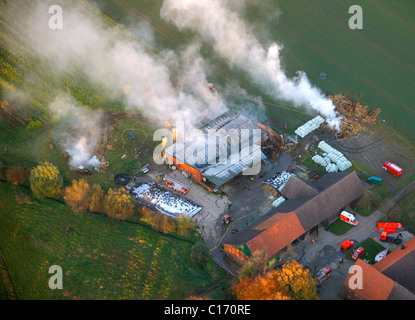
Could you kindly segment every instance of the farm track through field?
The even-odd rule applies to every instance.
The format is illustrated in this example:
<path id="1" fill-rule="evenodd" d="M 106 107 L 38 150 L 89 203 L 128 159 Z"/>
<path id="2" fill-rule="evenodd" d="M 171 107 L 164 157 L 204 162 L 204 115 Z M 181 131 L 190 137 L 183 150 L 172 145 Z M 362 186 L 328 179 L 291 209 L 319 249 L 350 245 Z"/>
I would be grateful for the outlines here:
<path id="1" fill-rule="evenodd" d="M 405 61 L 401 58 L 389 50 L 383 47 L 382 45 L 370 38 L 359 30 L 352 30 L 343 22 L 345 21 L 341 19 L 327 10 L 322 6 L 316 3 L 316 1 L 310 0 L 303 2 L 311 7 L 319 8 L 320 12 L 327 17 L 332 21 L 344 29 L 344 30 L 349 31 L 350 34 L 355 36 L 380 52 L 386 56 L 394 60 L 404 68 L 411 73 L 415 74 L 415 66 L 411 65 L 409 62 Z M 312 4 L 312 6 L 309 5 Z"/>
<path id="2" fill-rule="evenodd" d="M 348 147 L 343 145 L 337 146 L 336 147 L 338 150 L 347 152 L 352 153 L 358 153 L 369 150 L 373 148 L 382 141 L 386 139 L 390 138 L 390 135 L 385 135 L 381 137 L 380 137 L 364 146 L 360 147 Z M 331 143 L 335 142 L 334 140 L 333 142 L 329 142 Z M 353 135 L 352 139 L 354 137 Z M 350 138 L 349 142 L 351 140 Z"/>
<path id="3" fill-rule="evenodd" d="M 277 23 L 270 20 L 270 22 L 278 28 L 286 32 L 295 38 L 302 43 L 307 47 L 324 58 L 325 58 L 343 70 L 351 76 L 360 82 L 367 85 L 397 107 L 404 111 L 407 111 L 410 116 L 415 118 L 415 111 L 392 95 L 381 88 L 366 78 L 360 75 L 337 59 L 333 57 L 324 50 L 319 47 L 314 43 L 308 40 L 292 29 L 280 21 Z M 266 15 L 257 7 L 251 3 L 248 2 L 248 5 L 256 12 L 260 15 L 266 18 Z"/>

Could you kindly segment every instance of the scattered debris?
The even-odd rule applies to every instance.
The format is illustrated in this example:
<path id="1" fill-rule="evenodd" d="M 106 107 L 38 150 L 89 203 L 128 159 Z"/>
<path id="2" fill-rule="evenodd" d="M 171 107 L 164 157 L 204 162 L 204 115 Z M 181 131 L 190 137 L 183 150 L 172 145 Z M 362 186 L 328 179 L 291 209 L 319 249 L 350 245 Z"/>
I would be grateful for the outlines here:
<path id="1" fill-rule="evenodd" d="M 363 130 L 369 126 L 375 124 L 378 116 L 382 109 L 377 108 L 372 110 L 369 110 L 368 106 L 362 106 L 358 101 L 354 101 L 349 98 L 343 94 L 338 94 L 334 95 L 328 95 L 327 98 L 331 100 L 336 108 L 336 112 L 343 117 L 340 126 L 340 131 L 337 135 L 338 137 L 343 138 L 348 137 L 357 133 Z"/>
<path id="2" fill-rule="evenodd" d="M 271 186 L 279 191 L 281 191 L 290 177 L 290 176 L 294 174 L 287 171 L 281 171 L 283 172 L 279 172 L 274 176 L 268 179 L 261 183 Z"/>

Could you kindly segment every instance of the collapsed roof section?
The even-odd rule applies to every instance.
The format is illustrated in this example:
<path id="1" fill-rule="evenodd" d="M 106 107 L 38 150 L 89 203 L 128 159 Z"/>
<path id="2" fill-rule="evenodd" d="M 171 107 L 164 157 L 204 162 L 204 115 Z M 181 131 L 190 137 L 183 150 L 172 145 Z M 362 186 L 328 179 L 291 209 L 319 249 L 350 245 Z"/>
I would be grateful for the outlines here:
<path id="1" fill-rule="evenodd" d="M 188 134 L 183 142 L 177 142 L 165 149 L 164 154 L 199 171 L 203 177 L 208 179 L 217 186 L 222 185 L 247 169 L 259 164 L 262 160 L 266 161 L 268 157 L 261 151 L 261 144 L 270 134 L 266 131 L 261 129 L 258 125 L 250 119 L 240 114 L 231 115 L 227 113 L 217 118 L 204 126 L 196 133 L 192 135 Z"/>

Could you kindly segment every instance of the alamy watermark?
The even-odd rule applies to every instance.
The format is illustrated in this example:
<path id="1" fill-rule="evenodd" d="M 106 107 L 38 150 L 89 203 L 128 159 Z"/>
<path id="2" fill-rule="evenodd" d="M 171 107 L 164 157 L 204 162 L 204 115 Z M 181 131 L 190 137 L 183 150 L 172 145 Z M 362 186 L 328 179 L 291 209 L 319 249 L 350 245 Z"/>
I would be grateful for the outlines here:
<path id="1" fill-rule="evenodd" d="M 50 277 L 48 282 L 49 288 L 53 290 L 58 289 L 63 289 L 63 271 L 61 266 L 57 265 L 53 265 L 49 268 L 48 272 L 49 274 L 53 274 L 54 275 Z"/>
<path id="2" fill-rule="evenodd" d="M 54 30 L 59 29 L 63 29 L 63 11 L 61 6 L 57 5 L 52 5 L 51 7 L 50 5 L 48 12 L 53 15 L 49 18 L 48 24 L 50 29 Z"/>
<path id="3" fill-rule="evenodd" d="M 363 29 L 363 10 L 361 6 L 357 5 L 353 5 L 349 7 L 349 14 L 353 14 L 350 18 L 348 24 L 350 29 L 354 30 L 357 29 Z"/>
<path id="4" fill-rule="evenodd" d="M 363 271 L 361 267 L 357 265 L 354 265 L 350 267 L 348 271 L 351 275 L 348 281 L 348 284 L 349 288 L 353 290 L 358 289 L 363 289 Z"/>

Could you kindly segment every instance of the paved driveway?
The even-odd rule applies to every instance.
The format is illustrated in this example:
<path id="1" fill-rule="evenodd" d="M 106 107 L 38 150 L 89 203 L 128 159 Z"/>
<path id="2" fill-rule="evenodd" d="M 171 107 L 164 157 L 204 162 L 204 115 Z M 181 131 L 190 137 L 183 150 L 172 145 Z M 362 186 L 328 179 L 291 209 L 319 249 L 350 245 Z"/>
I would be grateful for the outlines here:
<path id="1" fill-rule="evenodd" d="M 376 231 L 376 224 L 383 214 L 381 211 L 376 211 L 367 217 L 356 214 L 359 224 L 345 234 L 337 236 L 320 226 L 318 234 L 308 235 L 305 240 L 293 247 L 287 253 L 282 256 L 282 263 L 293 259 L 308 267 L 313 276 L 323 267 L 327 266 L 333 269 L 332 275 L 321 284 L 319 296 L 323 300 L 337 300 L 342 299 L 343 291 L 343 284 L 348 274 L 348 269 L 355 263 L 345 258 L 341 264 L 339 259 L 344 258 L 345 254 L 340 251 L 340 244 L 347 239 L 352 239 L 358 243 L 372 236 L 372 232 L 375 231 L 375 238 L 379 237 Z M 311 243 L 313 238 L 318 238 L 315 244 Z"/>

